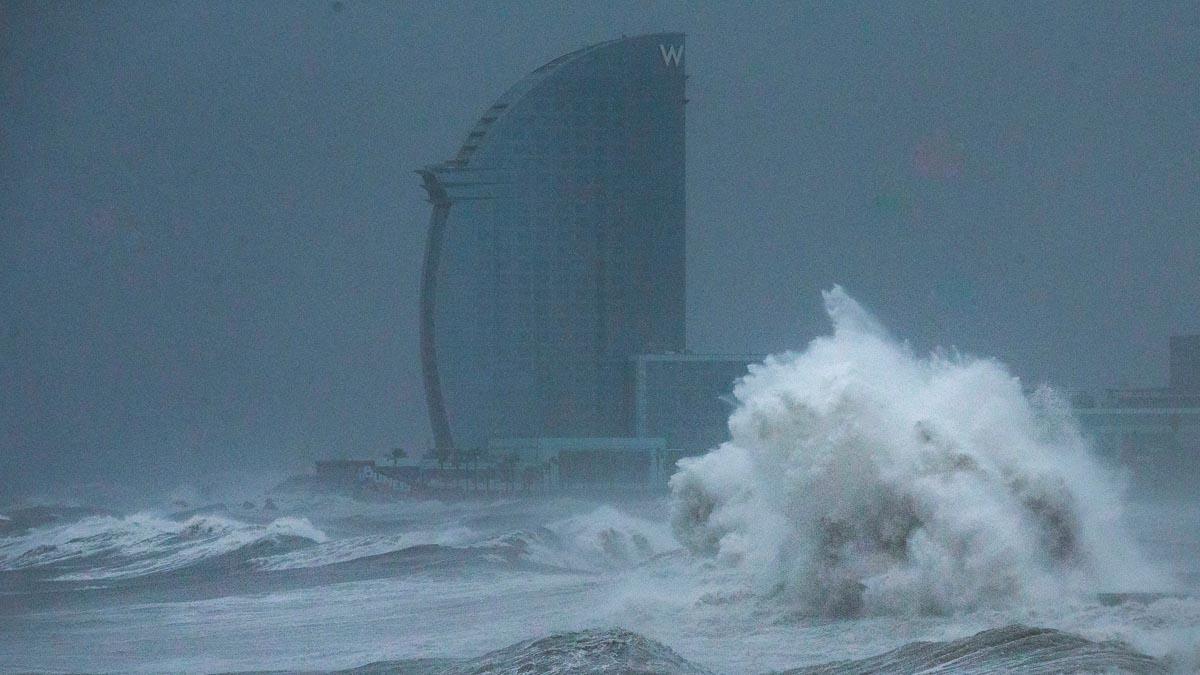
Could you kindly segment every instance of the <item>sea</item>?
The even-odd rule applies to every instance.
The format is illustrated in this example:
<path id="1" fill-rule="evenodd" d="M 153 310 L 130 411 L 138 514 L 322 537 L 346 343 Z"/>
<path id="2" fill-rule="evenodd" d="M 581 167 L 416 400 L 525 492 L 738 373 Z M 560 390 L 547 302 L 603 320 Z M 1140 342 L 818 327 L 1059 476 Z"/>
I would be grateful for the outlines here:
<path id="1" fill-rule="evenodd" d="M 1030 388 L 996 360 L 944 351 L 921 354 L 892 335 L 836 286 L 825 297 L 833 330 L 799 350 L 771 356 L 735 385 L 729 440 L 703 455 L 681 461 L 667 488 L 634 493 L 485 494 L 452 499 L 418 496 L 384 499 L 305 489 L 262 491 L 205 503 L 195 497 L 131 506 L 31 499 L 0 506 L 0 672 L 745 673 L 1200 673 L 1200 499 L 1132 489 L 1126 469 L 1098 455 L 1052 388 Z"/>

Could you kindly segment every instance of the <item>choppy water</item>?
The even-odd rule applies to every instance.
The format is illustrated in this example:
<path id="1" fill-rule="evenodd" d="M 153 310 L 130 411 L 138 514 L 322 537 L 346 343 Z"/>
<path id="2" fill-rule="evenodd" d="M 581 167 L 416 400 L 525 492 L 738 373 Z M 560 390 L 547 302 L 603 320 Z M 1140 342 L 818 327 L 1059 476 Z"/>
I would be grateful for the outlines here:
<path id="1" fill-rule="evenodd" d="M 1195 666 L 1200 645 L 1200 601 L 1195 594 L 1085 596 L 1064 604 L 997 607 L 939 615 L 864 615 L 849 619 L 816 615 L 782 596 L 754 594 L 734 571 L 681 550 L 669 530 L 666 499 L 606 504 L 575 500 L 369 505 L 342 499 L 279 500 L 283 513 L 138 514 L 124 517 L 70 513 L 55 521 L 19 530 L 20 511 L 0 539 L 0 671 L 221 671 L 271 669 L 347 669 L 380 662 L 412 672 L 422 658 L 426 672 L 473 672 L 485 653 L 500 673 L 542 653 L 543 672 L 570 672 L 569 663 L 661 664 L 663 672 L 764 672 L 873 657 L 877 672 L 897 672 L 895 665 L 945 657 L 935 644 L 880 657 L 913 641 L 945 642 L 1016 623 L 1065 631 L 986 647 L 986 638 L 949 648 L 951 654 L 978 653 L 968 672 L 1005 672 L 1018 663 L 1080 667 L 1150 673 L 1167 666 L 1184 673 Z M 1200 517 L 1195 507 L 1158 505 L 1133 510 L 1133 529 L 1151 553 L 1161 550 L 1192 584 L 1200 575 L 1198 534 L 1174 526 Z M 562 632 L 620 629 L 634 633 L 585 633 L 578 645 Z M 826 672 L 861 672 L 845 664 Z M 593 646 L 607 644 L 613 652 L 602 656 Z M 554 643 L 528 643 L 555 635 Z M 1123 640 L 1127 648 L 1102 643 Z"/>
<path id="2" fill-rule="evenodd" d="M 520 499 L 372 504 L 330 495 L 272 495 L 277 509 L 252 508 L 142 509 L 127 513 L 53 507 L 6 509 L 0 518 L 0 671 L 149 671 L 344 670 L 429 673 L 506 672 L 831 673 L 1200 672 L 1200 505 L 1127 498 L 1113 468 L 1095 456 L 1051 391 L 1031 396 L 996 362 L 945 355 L 919 357 L 892 339 L 849 298 L 835 290 L 828 299 L 836 330 L 801 352 L 772 359 L 738 386 L 731 441 L 703 459 L 687 462 L 672 481 L 673 495 L 624 500 Z"/>

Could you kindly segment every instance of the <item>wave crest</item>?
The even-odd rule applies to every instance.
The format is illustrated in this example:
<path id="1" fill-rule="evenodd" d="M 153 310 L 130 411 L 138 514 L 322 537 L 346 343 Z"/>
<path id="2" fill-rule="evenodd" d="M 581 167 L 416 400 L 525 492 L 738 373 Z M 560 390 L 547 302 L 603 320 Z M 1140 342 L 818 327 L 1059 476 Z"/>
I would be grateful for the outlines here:
<path id="1" fill-rule="evenodd" d="M 179 521 L 148 513 L 138 513 L 127 517 L 91 516 L 72 522 L 33 528 L 19 535 L 0 539 L 0 571 L 37 570 L 52 573 L 57 580 L 124 579 L 177 570 L 238 553 L 252 555 L 286 551 L 326 541 L 327 537 L 304 518 L 282 517 L 265 524 L 251 524 L 211 514 L 195 516 Z"/>
<path id="2" fill-rule="evenodd" d="M 1019 381 L 996 361 L 940 352 L 922 358 L 888 336 L 881 324 L 838 286 L 824 294 L 834 334 L 814 340 L 804 352 L 777 355 L 756 366 L 735 387 L 736 408 L 729 420 L 731 440 L 703 457 L 683 460 L 672 482 L 672 530 L 686 547 L 744 572 L 759 592 L 791 596 L 817 612 L 840 614 L 905 611 L 940 613 L 997 604 L 1051 600 L 1075 593 L 1133 588 L 1133 581 L 1147 582 L 1147 572 L 1120 526 L 1122 488 L 1114 476 L 1094 459 L 1066 404 L 1049 388 L 1025 396 Z"/>

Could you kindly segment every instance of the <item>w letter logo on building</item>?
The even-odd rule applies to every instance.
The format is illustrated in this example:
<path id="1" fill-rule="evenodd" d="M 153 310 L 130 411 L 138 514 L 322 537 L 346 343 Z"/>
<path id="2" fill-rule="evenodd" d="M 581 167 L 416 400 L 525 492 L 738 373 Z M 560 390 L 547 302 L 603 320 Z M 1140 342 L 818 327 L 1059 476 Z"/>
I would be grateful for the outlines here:
<path id="1" fill-rule="evenodd" d="M 679 66 L 684 52 L 684 45 L 670 45 L 660 44 L 659 47 L 665 65 L 669 65 Z"/>

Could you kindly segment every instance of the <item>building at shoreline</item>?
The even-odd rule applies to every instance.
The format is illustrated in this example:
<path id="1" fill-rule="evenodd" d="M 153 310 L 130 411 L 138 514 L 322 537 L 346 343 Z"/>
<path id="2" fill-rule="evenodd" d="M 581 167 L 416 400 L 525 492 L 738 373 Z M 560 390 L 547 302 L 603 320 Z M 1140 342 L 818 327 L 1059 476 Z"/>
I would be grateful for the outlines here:
<path id="1" fill-rule="evenodd" d="M 732 389 L 735 381 L 747 374 L 749 365 L 763 361 L 763 355 L 733 355 L 671 353 L 637 355 L 632 360 L 632 399 L 633 403 L 632 434 L 641 437 L 662 437 L 666 442 L 671 456 L 667 463 L 671 465 L 680 457 L 701 454 L 725 441 L 728 436 L 727 420 L 733 409 Z"/>
<path id="2" fill-rule="evenodd" d="M 664 439 L 643 437 L 597 438 L 561 438 L 495 439 L 489 444 L 488 452 L 500 466 L 509 460 L 519 467 L 540 467 L 540 473 L 534 475 L 539 487 L 554 490 L 563 489 L 577 492 L 581 490 L 660 489 L 671 473 L 669 452 Z"/>
<path id="3" fill-rule="evenodd" d="M 685 254 L 684 36 L 676 32 L 610 40 L 556 58 L 518 82 L 481 116 L 454 158 L 419 170 L 432 207 L 422 273 L 420 300 L 420 355 L 429 416 L 436 448 L 442 452 L 487 445 L 494 438 L 629 437 L 632 402 L 628 393 L 630 359 L 638 354 L 684 350 Z"/>
<path id="4" fill-rule="evenodd" d="M 1135 483 L 1161 490 L 1194 488 L 1196 472 L 1200 469 L 1200 334 L 1170 337 L 1168 387 L 1108 389 L 1103 398 L 1075 404 L 1075 414 L 1094 441 L 1098 451 L 1116 464 L 1130 469 Z"/>

